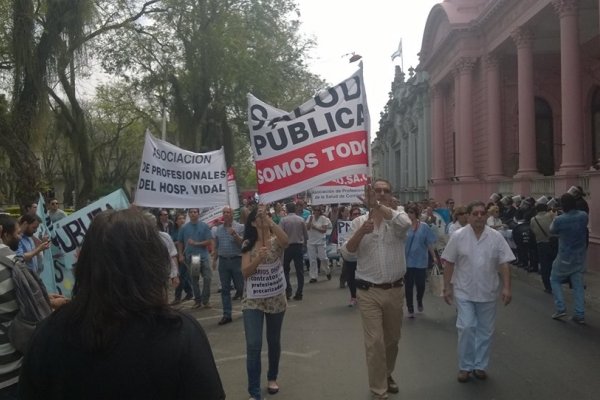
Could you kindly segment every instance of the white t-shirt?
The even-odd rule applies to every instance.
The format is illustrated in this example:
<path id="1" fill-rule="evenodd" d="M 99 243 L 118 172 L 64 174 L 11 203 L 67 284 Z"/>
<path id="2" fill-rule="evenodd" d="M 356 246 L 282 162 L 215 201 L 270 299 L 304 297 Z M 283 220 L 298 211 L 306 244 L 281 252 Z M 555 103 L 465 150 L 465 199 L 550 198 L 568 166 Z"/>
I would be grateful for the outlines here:
<path id="1" fill-rule="evenodd" d="M 488 302 L 497 300 L 500 286 L 499 273 L 499 266 L 514 260 L 514 255 L 503 236 L 498 231 L 486 226 L 478 240 L 471 226 L 469 225 L 456 231 L 451 236 L 441 257 L 454 264 L 454 270 L 451 281 L 455 297 L 465 300 L 477 302 Z"/>
<path id="2" fill-rule="evenodd" d="M 177 257 L 178 253 L 174 243 L 170 235 L 165 232 L 159 231 L 160 237 L 167 249 L 169 254 L 170 260 L 170 278 L 178 277 L 178 268 L 177 261 L 172 257 Z"/>
<path id="3" fill-rule="evenodd" d="M 331 229 L 332 225 L 329 219 L 322 214 L 317 220 L 314 216 L 309 217 L 309 222 L 312 217 L 312 228 L 308 230 L 308 237 L 307 244 L 316 245 L 314 244 L 323 244 L 323 246 L 326 242 L 326 232 L 322 233 L 313 228 L 326 229 Z"/>

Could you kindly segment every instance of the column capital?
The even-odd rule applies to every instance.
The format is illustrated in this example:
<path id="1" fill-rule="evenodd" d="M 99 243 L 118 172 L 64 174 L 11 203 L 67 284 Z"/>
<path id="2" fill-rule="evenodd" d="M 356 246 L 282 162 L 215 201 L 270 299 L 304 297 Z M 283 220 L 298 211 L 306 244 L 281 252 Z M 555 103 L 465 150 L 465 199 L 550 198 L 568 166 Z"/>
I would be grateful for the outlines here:
<path id="1" fill-rule="evenodd" d="M 441 97 L 442 95 L 443 90 L 442 89 L 441 84 L 438 83 L 430 86 L 429 94 L 432 99 L 434 99 L 438 97 Z"/>
<path id="2" fill-rule="evenodd" d="M 499 67 L 500 59 L 500 57 L 495 54 L 489 53 L 491 54 L 484 55 L 483 60 L 487 69 L 495 69 Z"/>
<path id="3" fill-rule="evenodd" d="M 477 58 L 473 57 L 462 57 L 456 62 L 455 67 L 457 73 L 460 74 L 470 73 L 473 69 L 477 61 Z"/>
<path id="4" fill-rule="evenodd" d="M 560 18 L 567 16 L 573 16 L 578 14 L 579 6 L 579 0 L 552 0 L 552 4 L 556 13 L 558 14 Z"/>
<path id="5" fill-rule="evenodd" d="M 534 37 L 532 32 L 528 28 L 520 27 L 511 33 L 511 37 L 515 43 L 518 48 L 531 48 L 533 40 Z"/>

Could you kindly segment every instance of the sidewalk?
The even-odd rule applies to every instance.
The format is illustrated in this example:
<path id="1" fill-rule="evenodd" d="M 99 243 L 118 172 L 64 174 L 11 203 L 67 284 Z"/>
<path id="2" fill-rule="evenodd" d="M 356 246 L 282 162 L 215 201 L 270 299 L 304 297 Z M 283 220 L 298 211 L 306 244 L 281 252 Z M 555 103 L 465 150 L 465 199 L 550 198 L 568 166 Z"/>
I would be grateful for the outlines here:
<path id="1" fill-rule="evenodd" d="M 584 281 L 586 286 L 585 295 L 585 302 L 586 308 L 590 308 L 596 310 L 600 310 L 600 272 L 596 271 L 587 271 L 584 276 Z M 543 290 L 543 285 L 541 281 L 541 276 L 537 273 L 528 273 L 523 269 L 515 266 L 511 266 L 511 273 L 512 277 L 525 282 L 529 285 L 541 291 Z"/>

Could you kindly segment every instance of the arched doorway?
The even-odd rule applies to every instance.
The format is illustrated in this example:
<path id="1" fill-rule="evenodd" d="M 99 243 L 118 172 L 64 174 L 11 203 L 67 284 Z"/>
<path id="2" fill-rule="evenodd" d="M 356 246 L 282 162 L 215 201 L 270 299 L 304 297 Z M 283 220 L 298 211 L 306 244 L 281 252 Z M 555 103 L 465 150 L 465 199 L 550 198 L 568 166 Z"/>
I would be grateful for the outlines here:
<path id="1" fill-rule="evenodd" d="M 592 145 L 592 164 L 595 164 L 600 158 L 600 88 L 596 88 L 593 95 L 592 99 L 591 108 L 591 123 Z"/>
<path id="2" fill-rule="evenodd" d="M 537 97 L 535 99 L 535 122 L 537 171 L 545 176 L 553 176 L 555 171 L 554 164 L 554 148 L 553 125 L 553 119 L 552 110 L 548 102 L 541 98 Z"/>

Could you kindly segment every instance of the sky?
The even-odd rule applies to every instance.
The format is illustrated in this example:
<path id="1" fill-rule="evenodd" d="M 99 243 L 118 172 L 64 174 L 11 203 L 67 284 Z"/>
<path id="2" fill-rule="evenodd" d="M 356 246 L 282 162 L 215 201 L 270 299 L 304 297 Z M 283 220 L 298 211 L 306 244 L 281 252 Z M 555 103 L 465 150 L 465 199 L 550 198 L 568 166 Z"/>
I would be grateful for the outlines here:
<path id="1" fill-rule="evenodd" d="M 397 49 L 402 38 L 404 71 L 417 66 L 424 27 L 431 8 L 442 0 L 297 0 L 300 9 L 303 34 L 313 37 L 318 44 L 311 53 L 310 70 L 319 75 L 329 83 L 336 84 L 348 77 L 358 67 L 358 63 L 349 64 L 349 54 L 355 53 L 362 56 L 364 77 L 371 122 L 371 135 L 373 139 L 377 131 L 380 114 L 388 100 L 395 71 L 395 65 L 401 65 L 400 57 L 391 61 L 391 56 Z"/>

